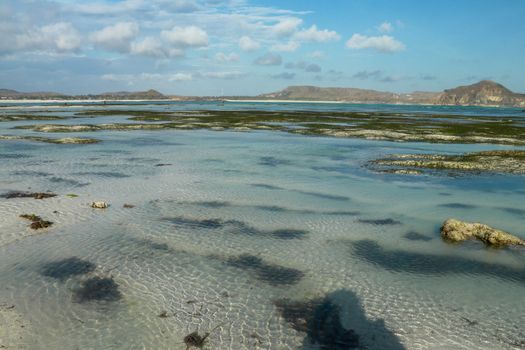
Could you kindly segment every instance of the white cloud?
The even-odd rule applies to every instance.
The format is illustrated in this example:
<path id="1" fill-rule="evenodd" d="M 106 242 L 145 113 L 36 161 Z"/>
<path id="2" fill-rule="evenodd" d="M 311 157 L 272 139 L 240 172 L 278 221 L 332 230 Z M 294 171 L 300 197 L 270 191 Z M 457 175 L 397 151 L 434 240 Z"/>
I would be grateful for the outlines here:
<path id="1" fill-rule="evenodd" d="M 184 51 L 180 49 L 166 47 L 159 39 L 151 37 L 147 37 L 140 41 L 131 43 L 130 52 L 131 54 L 151 57 L 156 58 L 161 58 L 180 57 L 184 55 Z"/>
<path id="2" fill-rule="evenodd" d="M 260 47 L 260 43 L 254 40 L 247 36 L 244 36 L 239 39 L 239 46 L 242 50 L 247 52 L 254 51 L 258 50 Z"/>
<path id="3" fill-rule="evenodd" d="M 281 56 L 277 54 L 268 53 L 256 59 L 254 62 L 257 65 L 270 66 L 274 66 L 281 65 L 282 63 L 282 58 Z"/>
<path id="4" fill-rule="evenodd" d="M 280 21 L 280 22 L 273 26 L 272 30 L 276 35 L 281 36 L 289 36 L 296 32 L 298 26 L 302 24 L 302 19 L 294 17 L 290 17 L 292 18 L 287 18 Z"/>
<path id="5" fill-rule="evenodd" d="M 378 30 L 382 33 L 390 33 L 394 31 L 394 27 L 393 27 L 392 23 L 388 22 L 383 22 L 382 24 L 378 26 Z"/>
<path id="6" fill-rule="evenodd" d="M 238 54 L 234 53 L 226 54 L 222 52 L 220 52 L 215 55 L 215 59 L 220 62 L 235 62 L 239 61 L 240 58 Z"/>
<path id="7" fill-rule="evenodd" d="M 314 51 L 310 53 L 309 52 L 308 56 L 314 59 L 321 59 L 325 57 L 325 56 L 324 52 L 320 51 Z"/>
<path id="8" fill-rule="evenodd" d="M 180 27 L 176 26 L 169 30 L 163 30 L 160 35 L 168 42 L 176 46 L 183 47 L 204 47 L 208 46 L 208 34 L 204 30 L 199 27 L 191 25 L 192 26 Z"/>
<path id="9" fill-rule="evenodd" d="M 347 41 L 346 46 L 351 49 L 372 49 L 384 53 L 391 53 L 401 51 L 407 47 L 403 43 L 390 36 L 385 35 L 381 36 L 367 36 L 359 34 L 355 34 Z"/>
<path id="10" fill-rule="evenodd" d="M 120 82 L 125 82 L 132 85 L 135 83 L 143 81 L 167 81 L 171 82 L 178 81 L 189 81 L 193 80 L 193 75 L 190 73 L 172 73 L 168 74 L 150 73 L 140 73 L 138 74 L 105 74 L 101 76 L 101 80 Z"/>
<path id="11" fill-rule="evenodd" d="M 168 81 L 189 81 L 193 80 L 193 78 L 192 74 L 188 73 L 176 73 L 174 74 L 170 74 L 168 77 Z"/>
<path id="12" fill-rule="evenodd" d="M 244 73 L 237 71 L 232 71 L 228 72 L 208 72 L 201 75 L 205 78 L 220 79 L 224 79 L 228 80 L 235 79 L 245 76 L 245 73 Z"/>
<path id="13" fill-rule="evenodd" d="M 298 41 L 322 43 L 330 41 L 336 41 L 340 39 L 340 35 L 336 32 L 325 29 L 323 30 L 318 30 L 316 25 L 312 25 L 310 28 L 299 31 L 294 34 L 293 38 Z"/>
<path id="14" fill-rule="evenodd" d="M 109 50 L 113 50 L 121 52 L 128 52 L 130 48 L 130 41 L 137 36 L 140 27 L 134 22 L 120 22 L 113 25 L 108 26 L 91 34 L 91 40 L 97 45 Z"/>
<path id="15" fill-rule="evenodd" d="M 35 51 L 54 52 L 62 53 L 75 51 L 79 49 L 82 43 L 81 37 L 78 32 L 71 23 L 59 22 L 30 30 L 16 36 L 15 44 L 17 50 L 35 52 Z"/>
<path id="16" fill-rule="evenodd" d="M 273 45 L 271 48 L 272 51 L 285 52 L 293 52 L 297 50 L 300 46 L 301 45 L 297 42 L 293 41 L 289 41 L 288 43 L 284 44 L 281 43 Z"/>

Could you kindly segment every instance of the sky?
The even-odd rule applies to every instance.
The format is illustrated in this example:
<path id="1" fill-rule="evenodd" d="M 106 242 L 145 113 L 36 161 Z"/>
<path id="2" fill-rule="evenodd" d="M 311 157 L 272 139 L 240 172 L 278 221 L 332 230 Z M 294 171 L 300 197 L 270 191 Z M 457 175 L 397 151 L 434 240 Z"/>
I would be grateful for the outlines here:
<path id="1" fill-rule="evenodd" d="M 525 0 L 495 0 L 295 0 L 287 1 L 265 0 L 110 0 L 85 1 L 51 0 L 0 0 L 0 87 L 24 91 L 52 91 L 69 94 L 83 94 L 125 90 L 132 91 L 155 89 L 165 94 L 188 95 L 253 95 L 281 90 L 289 85 L 311 85 L 331 87 L 354 87 L 397 92 L 424 91 L 438 91 L 487 79 L 499 82 L 516 92 L 525 92 Z"/>

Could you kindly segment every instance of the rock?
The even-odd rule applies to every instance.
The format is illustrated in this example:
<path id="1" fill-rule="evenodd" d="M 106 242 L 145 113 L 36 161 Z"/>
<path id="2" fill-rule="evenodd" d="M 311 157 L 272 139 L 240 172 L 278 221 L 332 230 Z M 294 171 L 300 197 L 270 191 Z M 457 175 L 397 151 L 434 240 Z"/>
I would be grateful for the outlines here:
<path id="1" fill-rule="evenodd" d="M 455 219 L 447 219 L 441 227 L 441 235 L 443 239 L 454 242 L 461 242 L 470 239 L 477 239 L 488 245 L 495 246 L 517 245 L 521 245 L 525 246 L 525 240 L 519 238 L 511 234 L 480 223 L 471 223 L 465 222 Z"/>
<path id="2" fill-rule="evenodd" d="M 106 202 L 102 201 L 94 201 L 96 202 L 92 202 L 91 205 L 92 208 L 103 209 L 108 208 L 109 205 Z"/>

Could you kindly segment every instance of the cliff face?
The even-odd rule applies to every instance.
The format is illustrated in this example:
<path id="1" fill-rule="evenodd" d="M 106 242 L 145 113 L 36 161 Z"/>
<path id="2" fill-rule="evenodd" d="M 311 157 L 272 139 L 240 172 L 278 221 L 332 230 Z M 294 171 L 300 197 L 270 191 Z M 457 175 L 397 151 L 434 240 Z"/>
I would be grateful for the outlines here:
<path id="1" fill-rule="evenodd" d="M 449 89 L 440 94 L 435 103 L 445 105 L 467 105 L 506 106 L 512 106 L 521 107 L 525 106 L 525 95 L 514 93 L 502 85 L 488 80 L 484 80 L 472 85 L 466 86 L 461 86 L 453 89 Z"/>

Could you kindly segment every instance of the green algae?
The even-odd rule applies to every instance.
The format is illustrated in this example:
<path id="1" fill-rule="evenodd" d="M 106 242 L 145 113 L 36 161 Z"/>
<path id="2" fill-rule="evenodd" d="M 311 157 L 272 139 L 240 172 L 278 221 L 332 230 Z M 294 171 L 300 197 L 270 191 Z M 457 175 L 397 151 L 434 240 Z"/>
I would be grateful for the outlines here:
<path id="1" fill-rule="evenodd" d="M 50 138 L 38 136 L 30 136 L 0 135 L 0 140 L 23 140 L 40 142 L 56 144 L 92 144 L 100 142 L 100 140 L 91 138 L 80 138 L 76 137 L 58 138 Z"/>
<path id="2" fill-rule="evenodd" d="M 186 130 L 203 129 L 219 131 L 254 131 L 261 130 L 278 131 L 310 136 L 322 136 L 373 139 L 377 140 L 446 143 L 477 143 L 525 145 L 525 125 L 516 117 L 502 117 L 412 114 L 375 112 L 355 112 L 269 111 L 250 110 L 234 111 L 186 111 L 168 112 L 133 110 L 114 110 L 107 109 L 80 112 L 76 115 L 89 116 L 127 116 L 130 123 L 84 124 L 74 125 L 52 124 L 18 126 L 17 129 L 28 129 L 41 132 L 92 132 L 106 130 L 122 131 L 129 130 L 153 130 L 176 129 Z"/>
<path id="3" fill-rule="evenodd" d="M 375 170 L 379 170 L 383 172 L 391 172 L 397 174 L 405 174 L 414 175 L 408 170 L 417 169 L 424 169 L 438 171 L 446 170 L 449 171 L 502 173 L 525 174 L 525 150 L 494 150 L 454 155 L 432 154 L 409 154 L 393 155 L 387 158 L 380 159 L 369 162 L 368 166 Z"/>
<path id="4" fill-rule="evenodd" d="M 0 122 L 20 121 L 35 120 L 62 120 L 67 118 L 56 116 L 49 116 L 30 114 L 0 114 Z"/>

